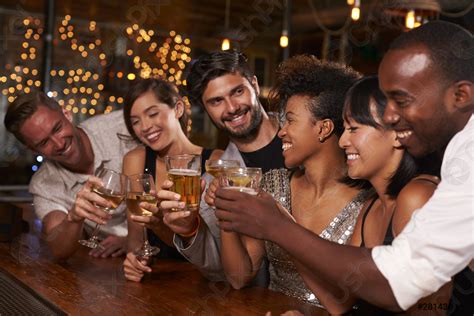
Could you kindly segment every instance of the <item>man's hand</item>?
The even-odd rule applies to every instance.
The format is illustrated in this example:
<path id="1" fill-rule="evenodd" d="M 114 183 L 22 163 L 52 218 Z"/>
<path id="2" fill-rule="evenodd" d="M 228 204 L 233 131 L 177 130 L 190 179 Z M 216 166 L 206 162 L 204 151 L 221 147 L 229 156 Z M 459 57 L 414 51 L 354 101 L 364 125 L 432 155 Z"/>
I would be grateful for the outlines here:
<path id="1" fill-rule="evenodd" d="M 163 221 L 175 234 L 188 235 L 197 229 L 198 221 L 197 217 L 199 212 L 193 211 L 189 211 L 185 209 L 185 203 L 180 201 L 180 195 L 169 190 L 173 183 L 167 179 L 162 185 L 162 189 L 158 193 L 158 198 L 160 201 L 160 208 L 163 213 Z"/>
<path id="2" fill-rule="evenodd" d="M 104 207 L 112 207 L 111 203 L 97 194 L 91 191 L 93 186 L 99 186 L 103 185 L 102 181 L 96 177 L 90 177 L 88 180 L 78 193 L 77 193 L 75 202 L 70 212 L 68 211 L 67 220 L 71 222 L 81 222 L 87 219 L 102 225 L 106 224 L 106 221 L 111 218 L 111 215 L 97 207 L 94 205 L 98 205 Z"/>
<path id="3" fill-rule="evenodd" d="M 99 246 L 89 252 L 89 255 L 98 258 L 106 258 L 110 256 L 113 257 L 118 257 L 126 253 L 127 237 L 109 236 L 107 238 L 100 242 Z"/>
<path id="4" fill-rule="evenodd" d="M 151 259 L 147 258 L 143 258 L 139 261 L 133 252 L 128 252 L 125 260 L 123 264 L 124 268 L 124 274 L 126 279 L 132 281 L 136 282 L 140 282 L 144 275 L 144 273 L 149 273 L 153 271 L 148 265 Z"/>
<path id="5" fill-rule="evenodd" d="M 271 195 L 263 192 L 258 196 L 254 196 L 241 192 L 219 188 L 216 192 L 216 197 L 215 204 L 217 209 L 215 214 L 219 220 L 219 224 L 220 228 L 226 231 L 232 231 L 247 235 L 255 238 L 271 240 L 272 235 L 282 233 L 278 231 L 279 224 L 292 219 L 285 215 Z"/>

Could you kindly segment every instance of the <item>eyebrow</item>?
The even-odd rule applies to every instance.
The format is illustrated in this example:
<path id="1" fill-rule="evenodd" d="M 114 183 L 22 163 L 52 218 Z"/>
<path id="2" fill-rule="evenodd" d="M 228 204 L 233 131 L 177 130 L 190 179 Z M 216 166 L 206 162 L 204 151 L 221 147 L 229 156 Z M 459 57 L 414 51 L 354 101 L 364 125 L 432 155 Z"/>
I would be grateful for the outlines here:
<path id="1" fill-rule="evenodd" d="M 386 95 L 393 97 L 407 97 L 412 96 L 409 93 L 402 90 L 394 90 L 386 92 Z"/>
<path id="2" fill-rule="evenodd" d="M 160 107 L 156 104 L 153 104 L 151 105 L 144 110 L 144 112 L 147 112 L 155 108 L 159 108 Z M 135 118 L 139 116 L 136 115 L 132 115 L 130 112 L 130 118 Z"/>
<path id="3" fill-rule="evenodd" d="M 244 84 L 240 84 L 236 86 L 229 91 L 229 95 L 231 95 L 235 94 L 236 91 L 244 87 Z M 218 100 L 223 98 L 223 96 L 215 96 L 210 98 L 206 100 L 205 99 L 205 103 L 209 103 L 213 101 Z"/>
<path id="4" fill-rule="evenodd" d="M 38 147 L 41 143 L 45 142 L 51 135 L 52 134 L 58 129 L 61 123 L 61 121 L 57 121 L 51 130 L 49 134 L 46 138 L 41 139 L 41 140 L 34 144 L 34 147 Z"/>

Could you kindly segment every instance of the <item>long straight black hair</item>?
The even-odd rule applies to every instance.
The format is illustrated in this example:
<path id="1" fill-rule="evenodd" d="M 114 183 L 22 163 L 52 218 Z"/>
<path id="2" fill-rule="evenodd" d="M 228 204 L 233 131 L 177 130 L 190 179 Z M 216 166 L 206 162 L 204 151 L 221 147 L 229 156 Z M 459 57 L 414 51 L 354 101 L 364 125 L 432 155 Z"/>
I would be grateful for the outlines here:
<path id="1" fill-rule="evenodd" d="M 360 124 L 371 126 L 377 129 L 381 129 L 385 130 L 389 128 L 376 120 L 371 113 L 370 104 L 372 99 L 376 109 L 377 115 L 381 120 L 388 102 L 379 87 L 378 76 L 369 76 L 363 78 L 358 81 L 348 90 L 343 111 L 343 117 L 345 121 L 352 120 Z M 414 158 L 405 150 L 402 159 L 398 167 L 389 180 L 389 184 L 385 193 L 392 197 L 396 197 L 405 185 L 418 174 L 418 167 Z M 367 181 L 359 184 L 359 187 L 367 188 L 371 185 Z"/>

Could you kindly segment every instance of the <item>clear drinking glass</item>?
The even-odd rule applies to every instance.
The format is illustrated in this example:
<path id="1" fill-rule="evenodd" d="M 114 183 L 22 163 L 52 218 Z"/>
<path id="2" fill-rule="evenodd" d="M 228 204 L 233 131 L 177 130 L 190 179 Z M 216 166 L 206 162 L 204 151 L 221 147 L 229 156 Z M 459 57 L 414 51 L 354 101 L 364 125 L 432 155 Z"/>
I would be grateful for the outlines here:
<path id="1" fill-rule="evenodd" d="M 128 210 L 131 214 L 139 216 L 152 216 L 153 213 L 139 206 L 140 202 L 145 202 L 156 205 L 157 203 L 157 199 L 155 194 L 156 190 L 152 175 L 148 174 L 138 174 L 136 175 L 128 176 L 127 181 L 127 191 L 126 202 Z M 144 242 L 141 248 L 133 253 L 138 257 L 150 257 L 160 253 L 160 248 L 152 246 L 148 243 L 147 228 L 143 226 L 143 238 Z"/>
<path id="2" fill-rule="evenodd" d="M 200 183 L 201 171 L 201 155 L 177 155 L 173 156 L 169 156 L 165 157 L 165 161 L 169 179 L 174 183 L 170 190 L 177 193 L 181 196 L 180 200 L 186 203 L 186 209 L 192 211 L 198 211 L 201 195 Z"/>
<path id="3" fill-rule="evenodd" d="M 106 208 L 97 205 L 95 206 L 110 214 L 120 205 L 123 200 L 125 196 L 126 177 L 123 174 L 104 168 L 99 171 L 97 177 L 101 179 L 104 184 L 103 186 L 93 186 L 91 190 L 93 192 L 112 203 L 112 207 Z M 86 240 L 79 240 L 80 244 L 94 249 L 100 246 L 98 238 L 98 234 L 100 229 L 101 224 L 96 224 L 93 232 L 91 237 Z"/>
<path id="4" fill-rule="evenodd" d="M 219 177 L 219 182 L 220 186 L 224 189 L 235 190 L 249 194 L 253 195 L 257 195 L 259 191 L 260 184 L 262 176 L 262 172 L 261 168 L 239 168 L 235 169 L 230 169 L 223 172 Z"/>
<path id="5" fill-rule="evenodd" d="M 212 175 L 213 177 L 218 178 L 219 175 L 223 172 L 230 169 L 237 168 L 241 167 L 240 161 L 236 160 L 229 160 L 220 159 L 216 160 L 206 160 L 205 164 L 205 168 L 206 172 Z"/>

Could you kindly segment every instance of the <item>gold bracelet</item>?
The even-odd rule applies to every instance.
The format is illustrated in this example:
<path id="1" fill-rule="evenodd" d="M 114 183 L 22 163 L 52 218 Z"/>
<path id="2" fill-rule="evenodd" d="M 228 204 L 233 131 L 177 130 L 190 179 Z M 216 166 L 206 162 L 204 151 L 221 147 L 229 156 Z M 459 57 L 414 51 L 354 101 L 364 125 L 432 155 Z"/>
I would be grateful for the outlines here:
<path id="1" fill-rule="evenodd" d="M 182 237 L 183 237 L 187 238 L 192 237 L 196 234 L 199 229 L 201 220 L 199 214 L 197 216 L 197 225 L 195 229 L 191 233 L 187 234 L 177 234 L 180 235 Z"/>

